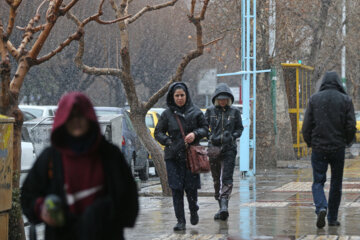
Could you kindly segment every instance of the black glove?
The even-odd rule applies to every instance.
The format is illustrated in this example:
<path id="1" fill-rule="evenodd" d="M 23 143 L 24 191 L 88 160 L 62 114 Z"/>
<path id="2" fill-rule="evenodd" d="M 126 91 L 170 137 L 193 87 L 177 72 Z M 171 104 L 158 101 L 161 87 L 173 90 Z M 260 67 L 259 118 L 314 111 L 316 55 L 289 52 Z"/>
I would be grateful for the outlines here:
<path id="1" fill-rule="evenodd" d="M 216 138 L 213 134 L 210 139 L 212 145 L 217 146 L 221 145 L 221 137 L 220 136 L 216 136 Z"/>
<path id="2" fill-rule="evenodd" d="M 230 132 L 229 131 L 225 131 L 223 135 L 223 144 L 227 144 L 232 143 L 233 139 L 233 138 Z"/>
<path id="3" fill-rule="evenodd" d="M 165 146 L 170 146 L 172 143 L 171 139 L 169 138 L 168 138 L 165 143 Z"/>

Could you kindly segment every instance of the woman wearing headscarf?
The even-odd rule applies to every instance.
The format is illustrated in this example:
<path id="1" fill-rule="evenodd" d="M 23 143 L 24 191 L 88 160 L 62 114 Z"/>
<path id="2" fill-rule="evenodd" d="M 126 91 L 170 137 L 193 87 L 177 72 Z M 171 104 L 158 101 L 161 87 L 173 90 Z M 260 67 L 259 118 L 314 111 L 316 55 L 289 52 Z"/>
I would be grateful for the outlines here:
<path id="1" fill-rule="evenodd" d="M 214 185 L 215 194 L 214 196 L 219 204 L 219 211 L 214 216 L 214 220 L 227 220 L 229 215 L 228 204 L 231 194 L 233 186 L 233 176 L 235 165 L 235 159 L 237 151 L 236 146 L 236 139 L 240 137 L 244 128 L 243 128 L 240 110 L 232 105 L 234 101 L 234 97 L 228 85 L 224 83 L 219 83 L 216 88 L 212 98 L 213 106 L 209 107 L 205 113 L 205 117 L 209 123 L 211 132 L 209 139 L 209 150 L 215 147 L 219 149 L 219 153 L 215 156 L 210 157 L 210 164 Z"/>
<path id="2" fill-rule="evenodd" d="M 21 191 L 21 201 L 23 212 L 31 223 L 36 224 L 42 222 L 46 223 L 45 240 L 77 240 L 124 239 L 122 230 L 126 227 L 133 227 L 138 213 L 138 196 L 135 182 L 124 157 L 119 148 L 109 142 L 101 135 L 100 128 L 94 109 L 89 99 L 81 93 L 75 92 L 65 95 L 60 101 L 56 113 L 51 134 L 51 145 L 43 151 L 28 174 Z"/>
<path id="3" fill-rule="evenodd" d="M 190 221 L 192 225 L 196 225 L 199 220 L 198 212 L 199 208 L 197 204 L 197 190 L 201 187 L 199 174 L 192 174 L 190 170 L 186 167 L 186 144 L 198 144 L 200 140 L 208 135 L 208 125 L 201 110 L 192 103 L 187 86 L 183 82 L 178 82 L 171 85 L 168 91 L 167 98 L 167 104 L 168 108 L 162 114 L 155 130 L 155 137 L 158 142 L 165 146 L 165 159 L 169 184 L 172 191 L 173 202 L 177 223 L 174 227 L 174 231 L 181 231 L 186 229 L 186 223 L 184 211 L 184 190 L 189 204 L 190 214 Z M 184 140 L 178 123 L 175 116 L 178 116 L 184 130 L 185 138 Z"/>

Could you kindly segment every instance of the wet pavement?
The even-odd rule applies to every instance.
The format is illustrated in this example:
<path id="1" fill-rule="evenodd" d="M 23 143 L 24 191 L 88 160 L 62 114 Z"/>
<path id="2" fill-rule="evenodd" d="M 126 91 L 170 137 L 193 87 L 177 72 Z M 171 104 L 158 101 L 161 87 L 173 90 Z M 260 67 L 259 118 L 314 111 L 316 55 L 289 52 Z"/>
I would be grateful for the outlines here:
<path id="1" fill-rule="evenodd" d="M 284 169 L 280 168 L 269 170 L 261 170 L 257 172 L 256 176 L 241 178 L 238 169 L 234 175 L 234 187 L 229 204 L 230 216 L 227 221 L 213 221 L 213 215 L 218 209 L 218 204 L 213 197 L 212 179 L 210 174 L 202 174 L 202 187 L 199 191 L 200 221 L 195 227 L 190 224 L 188 205 L 185 199 L 185 207 L 187 222 L 186 231 L 174 233 L 172 229 L 176 223 L 176 219 L 174 215 L 171 197 L 162 197 L 160 186 L 156 181 L 146 183 L 143 187 L 140 194 L 141 210 L 135 228 L 126 230 L 126 239 L 156 239 L 160 240 L 171 239 L 280 239 L 360 239 L 360 157 L 350 160 L 346 160 L 342 201 L 339 214 L 340 227 L 326 227 L 318 230 L 315 225 L 316 217 L 314 209 L 311 191 L 312 173 L 311 168 L 299 169 Z M 329 189 L 329 179 L 324 188 Z M 330 177 L 330 171 L 327 176 Z"/>

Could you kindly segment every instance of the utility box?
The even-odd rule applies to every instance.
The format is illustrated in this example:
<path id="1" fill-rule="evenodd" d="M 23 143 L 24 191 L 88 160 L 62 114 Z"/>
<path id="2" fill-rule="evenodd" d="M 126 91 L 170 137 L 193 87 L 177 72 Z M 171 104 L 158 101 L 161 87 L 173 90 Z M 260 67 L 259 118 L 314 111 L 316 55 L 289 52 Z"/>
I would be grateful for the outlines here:
<path id="1" fill-rule="evenodd" d="M 12 186 L 13 164 L 13 129 L 14 119 L 1 115 L 0 116 L 0 240 L 7 240 L 8 238 L 9 210 L 11 209 L 12 201 Z"/>

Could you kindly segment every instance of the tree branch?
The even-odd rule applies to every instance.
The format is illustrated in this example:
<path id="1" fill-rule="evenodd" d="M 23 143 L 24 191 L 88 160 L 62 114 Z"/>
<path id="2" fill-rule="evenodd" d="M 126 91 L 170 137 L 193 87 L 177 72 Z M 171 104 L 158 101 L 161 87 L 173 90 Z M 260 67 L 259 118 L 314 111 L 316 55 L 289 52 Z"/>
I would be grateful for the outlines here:
<path id="1" fill-rule="evenodd" d="M 205 13 L 207 8 L 208 0 L 204 1 L 203 11 L 198 15 L 200 16 L 194 17 L 191 13 L 188 17 L 190 22 L 194 24 L 196 29 L 197 47 L 195 50 L 192 50 L 185 55 L 180 63 L 177 68 L 175 75 L 160 89 L 153 95 L 150 98 L 145 104 L 145 110 L 148 111 L 161 97 L 165 95 L 167 91 L 169 86 L 174 82 L 178 82 L 182 80 L 182 77 L 184 73 L 185 69 L 192 60 L 202 55 L 205 46 L 218 42 L 221 38 L 215 40 L 210 42 L 205 45 L 203 43 L 203 38 L 201 21 L 205 19 L 201 17 L 203 16 L 205 17 Z M 195 7 L 195 4 L 192 0 L 192 5 L 193 3 Z"/>
<path id="2" fill-rule="evenodd" d="M 200 14 L 200 19 L 203 20 L 205 19 L 205 14 L 207 9 L 208 3 L 209 5 L 209 0 L 204 0 L 204 4 L 202 10 Z"/>
<path id="3" fill-rule="evenodd" d="M 79 0 L 72 0 L 68 5 L 62 8 L 61 7 L 59 11 L 60 15 L 64 16 L 78 1 Z"/>
<path id="4" fill-rule="evenodd" d="M 18 52 L 14 45 L 8 40 L 6 43 L 7 50 L 9 51 L 12 56 L 16 59 L 18 59 L 20 55 L 19 50 Z"/>
<path id="5" fill-rule="evenodd" d="M 91 67 L 83 63 L 84 45 L 85 45 L 84 40 L 84 36 L 83 34 L 79 40 L 79 46 L 78 51 L 74 60 L 75 64 L 79 68 L 85 73 L 96 75 L 110 75 L 117 76 L 121 78 L 122 77 L 122 72 L 120 69 L 108 68 L 101 68 Z M 69 12 L 67 16 L 79 26 L 83 25 L 82 24 L 82 23 L 76 16 Z"/>
<path id="6" fill-rule="evenodd" d="M 31 30 L 32 29 L 33 29 L 34 24 L 40 20 L 40 15 L 38 14 L 36 14 L 35 17 L 30 20 L 26 28 L 25 29 L 25 33 L 20 45 L 17 51 L 19 54 L 20 55 L 24 54 L 24 51 L 27 44 L 31 41 L 33 33 Z"/>
<path id="7" fill-rule="evenodd" d="M 330 60 L 334 59 L 335 56 L 338 55 L 338 54 L 342 49 L 344 45 L 344 42 L 342 42 L 342 43 L 338 45 L 336 49 L 330 54 L 327 57 L 323 62 L 322 60 L 322 65 L 320 65 L 319 70 L 320 73 L 322 73 L 330 61 Z"/>
<path id="8" fill-rule="evenodd" d="M 6 0 L 7 3 L 10 7 L 10 12 L 9 16 L 8 25 L 5 38 L 9 38 L 11 34 L 14 27 L 15 20 L 16 16 L 16 11 L 20 4 L 21 4 L 22 0 L 18 0 L 14 1 Z"/>
<path id="9" fill-rule="evenodd" d="M 191 16 L 193 17 L 195 13 L 196 0 L 192 0 L 191 2 L 191 6 L 190 15 Z"/>
<path id="10" fill-rule="evenodd" d="M 312 29 L 315 29 L 315 26 L 314 19 L 309 20 L 308 18 L 304 17 L 304 15 L 300 13 L 299 12 L 294 10 L 294 9 L 289 7 L 285 5 L 285 7 L 284 7 L 286 11 L 288 11 L 292 13 L 301 19 L 301 21 L 302 21 L 306 24 Z"/>
<path id="11" fill-rule="evenodd" d="M 58 53 L 60 52 L 73 41 L 75 40 L 79 40 L 82 36 L 84 33 L 82 28 L 81 28 L 76 32 L 74 33 L 70 36 L 65 41 L 60 44 L 57 48 L 46 55 L 40 58 L 35 60 L 33 64 L 36 65 L 38 65 L 50 59 Z"/>
<path id="12" fill-rule="evenodd" d="M 142 9 L 131 18 L 126 21 L 126 24 L 130 24 L 134 22 L 143 15 L 147 12 L 148 12 L 152 11 L 157 10 L 171 6 L 174 6 L 178 0 L 171 0 L 171 1 L 161 4 L 160 4 L 153 6 L 147 6 Z M 116 8 L 113 7 L 115 11 Z"/>
<path id="13" fill-rule="evenodd" d="M 221 37 L 219 38 L 218 38 L 209 42 L 205 44 L 204 43 L 204 47 L 206 47 L 210 45 L 214 44 L 223 39 L 225 37 Z"/>

